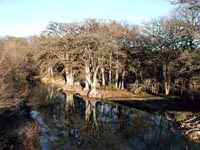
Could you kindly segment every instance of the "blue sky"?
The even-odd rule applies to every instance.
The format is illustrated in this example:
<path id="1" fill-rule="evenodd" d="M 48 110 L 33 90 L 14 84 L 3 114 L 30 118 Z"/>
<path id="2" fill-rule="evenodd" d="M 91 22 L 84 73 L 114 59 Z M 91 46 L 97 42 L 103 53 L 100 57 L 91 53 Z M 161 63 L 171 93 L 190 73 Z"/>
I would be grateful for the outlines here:
<path id="1" fill-rule="evenodd" d="M 173 7 L 168 0 L 0 0 L 0 36 L 4 36 L 8 35 L 13 36 L 21 36 L 38 35 L 45 27 L 49 21 L 66 22 L 72 22 L 81 21 L 85 19 L 90 18 L 104 19 L 109 20 L 127 21 L 134 24 L 140 24 L 169 14 Z"/>

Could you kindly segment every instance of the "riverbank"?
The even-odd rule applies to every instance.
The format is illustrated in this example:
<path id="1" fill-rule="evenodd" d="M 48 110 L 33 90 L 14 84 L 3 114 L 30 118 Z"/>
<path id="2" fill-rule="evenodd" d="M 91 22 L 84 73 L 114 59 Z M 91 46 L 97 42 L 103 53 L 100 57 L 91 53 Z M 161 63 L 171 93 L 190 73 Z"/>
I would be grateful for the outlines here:
<path id="1" fill-rule="evenodd" d="M 153 95 L 143 92 L 139 94 L 134 94 L 125 89 L 123 90 L 119 89 L 105 90 L 99 86 L 98 88 L 97 86 L 97 93 L 98 93 L 96 97 L 91 97 L 98 100 L 119 101 L 118 100 L 120 101 L 122 100 L 124 101 L 137 100 L 159 100 L 166 99 L 166 97 L 164 96 L 157 96 Z M 83 89 L 82 88 L 80 84 L 81 83 L 75 82 L 73 87 L 69 87 L 66 85 L 64 80 L 59 78 L 55 80 L 56 79 L 50 78 L 41 78 L 40 81 L 44 84 L 50 86 L 55 86 L 59 89 L 61 89 L 64 91 L 68 91 L 72 92 L 76 95 L 78 95 L 84 98 L 89 98 L 87 95 L 88 91 Z"/>
<path id="2" fill-rule="evenodd" d="M 52 78 L 41 78 L 41 83 L 42 83 L 48 86 L 56 87 L 64 92 L 71 92 L 75 95 L 82 98 L 87 99 L 93 99 L 97 101 L 111 101 L 123 104 L 132 107 L 148 111 L 156 111 L 160 112 L 173 111 L 184 112 L 182 111 L 192 112 L 200 110 L 200 106 L 192 102 L 187 99 L 177 98 L 179 97 L 167 96 L 163 95 L 159 96 L 150 94 L 143 92 L 139 94 L 134 94 L 125 89 L 123 90 L 117 89 L 109 90 L 105 90 L 100 87 L 101 86 L 97 87 L 97 91 L 98 95 L 95 99 L 95 97 L 88 97 L 87 94 L 88 91 L 84 90 L 81 86 L 80 83 L 76 82 L 75 83 L 73 87 L 68 87 L 63 79 L 56 79 L 56 80 Z"/>

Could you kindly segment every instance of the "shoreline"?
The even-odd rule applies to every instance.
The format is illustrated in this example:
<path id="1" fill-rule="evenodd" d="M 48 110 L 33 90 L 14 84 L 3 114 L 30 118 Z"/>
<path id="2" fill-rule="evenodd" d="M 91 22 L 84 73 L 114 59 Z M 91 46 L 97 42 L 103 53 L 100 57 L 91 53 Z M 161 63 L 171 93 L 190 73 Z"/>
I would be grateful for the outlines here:
<path id="1" fill-rule="evenodd" d="M 83 89 L 82 91 L 82 87 L 78 84 L 80 83 L 76 82 L 75 83 L 73 87 L 67 87 L 67 86 L 64 81 L 65 80 L 57 79 L 59 80 L 55 80 L 51 78 L 41 78 L 40 80 L 42 84 L 47 85 L 54 86 L 61 90 L 62 90 L 65 92 L 72 92 L 76 95 L 78 95 L 84 98 L 105 100 L 112 101 L 127 101 L 136 100 L 140 101 L 151 100 L 162 100 L 167 99 L 170 97 L 162 96 L 157 96 L 143 92 L 139 94 L 134 94 L 125 89 L 121 90 L 119 89 L 109 90 L 105 90 L 97 87 L 97 91 L 98 95 L 97 97 L 88 97 L 87 94 L 88 91 L 87 91 Z"/>

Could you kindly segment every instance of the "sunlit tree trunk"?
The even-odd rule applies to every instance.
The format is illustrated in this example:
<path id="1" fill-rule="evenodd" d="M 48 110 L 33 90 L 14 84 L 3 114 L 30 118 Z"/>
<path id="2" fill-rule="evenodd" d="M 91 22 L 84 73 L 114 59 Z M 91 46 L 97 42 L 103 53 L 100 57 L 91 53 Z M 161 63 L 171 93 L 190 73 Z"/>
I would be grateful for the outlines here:
<path id="1" fill-rule="evenodd" d="M 118 84 L 119 74 L 118 65 L 118 61 L 117 63 L 115 77 L 115 88 L 118 88 Z"/>
<path id="2" fill-rule="evenodd" d="M 52 86 L 49 86 L 48 89 L 48 98 L 51 99 L 53 98 L 54 91 Z"/>
<path id="3" fill-rule="evenodd" d="M 164 84 L 165 88 L 165 95 L 169 95 L 170 91 L 171 87 L 170 89 L 170 83 L 169 82 L 165 82 Z"/>
<path id="4" fill-rule="evenodd" d="M 112 83 L 112 52 L 110 55 L 109 68 L 109 83 Z"/>
<path id="5" fill-rule="evenodd" d="M 91 87 L 91 74 L 89 66 L 90 65 L 86 65 L 85 68 L 85 79 L 86 77 L 85 86 L 85 90 L 89 90 Z"/>
<path id="6" fill-rule="evenodd" d="M 122 74 L 121 87 L 122 91 L 124 88 L 124 82 L 125 72 L 123 70 Z"/>
<path id="7" fill-rule="evenodd" d="M 54 75 L 52 67 L 51 66 L 48 70 L 50 78 L 51 77 L 55 76 Z"/>
<path id="8" fill-rule="evenodd" d="M 105 84 L 105 76 L 104 67 L 101 68 L 102 80 L 102 86 L 106 85 Z"/>
<path id="9" fill-rule="evenodd" d="M 99 64 L 94 71 L 93 76 L 93 80 L 91 89 L 90 94 L 91 97 L 96 97 L 97 91 L 96 92 L 97 79 L 97 75 L 99 68 Z"/>
<path id="10" fill-rule="evenodd" d="M 74 73 L 72 72 L 66 72 L 66 73 L 67 86 L 73 86 L 74 84 Z"/>
<path id="11" fill-rule="evenodd" d="M 163 64 L 163 73 L 164 81 L 165 95 L 169 95 L 171 87 L 170 84 L 170 78 L 168 74 L 169 69 L 167 65 L 168 64 Z"/>

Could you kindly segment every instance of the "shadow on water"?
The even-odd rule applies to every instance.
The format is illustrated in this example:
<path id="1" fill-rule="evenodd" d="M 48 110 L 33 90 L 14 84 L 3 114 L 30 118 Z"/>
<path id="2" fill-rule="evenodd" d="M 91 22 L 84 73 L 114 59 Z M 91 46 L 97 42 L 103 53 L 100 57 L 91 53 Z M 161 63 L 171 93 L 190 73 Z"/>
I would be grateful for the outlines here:
<path id="1" fill-rule="evenodd" d="M 174 122 L 166 120 L 163 116 L 157 113 L 150 113 L 121 105 L 117 103 L 107 102 L 102 102 L 89 99 L 83 99 L 75 96 L 71 93 L 65 92 L 58 92 L 54 90 L 49 90 L 50 93 L 46 95 L 46 99 L 41 100 L 38 107 L 35 108 L 31 113 L 32 118 L 37 122 L 40 127 L 41 137 L 40 135 L 41 150 L 57 149 L 60 150 L 68 149 L 75 150 L 73 149 L 88 150 L 108 150 L 112 149 L 121 150 L 187 150 L 200 150 L 200 144 L 191 142 L 182 136 L 176 129 Z"/>
<path id="2" fill-rule="evenodd" d="M 200 101 L 198 100 L 191 100 L 184 98 L 186 99 L 172 98 L 168 98 L 170 99 L 154 100 L 138 100 L 124 101 L 116 100 L 118 101 L 113 100 L 113 102 L 117 102 L 117 103 L 136 108 L 149 111 L 157 111 L 164 112 L 169 111 L 188 112 L 196 112 L 194 113 L 200 112 Z"/>

